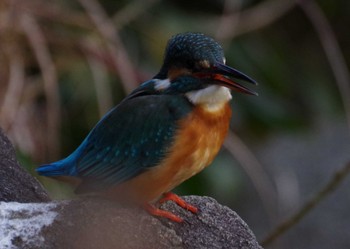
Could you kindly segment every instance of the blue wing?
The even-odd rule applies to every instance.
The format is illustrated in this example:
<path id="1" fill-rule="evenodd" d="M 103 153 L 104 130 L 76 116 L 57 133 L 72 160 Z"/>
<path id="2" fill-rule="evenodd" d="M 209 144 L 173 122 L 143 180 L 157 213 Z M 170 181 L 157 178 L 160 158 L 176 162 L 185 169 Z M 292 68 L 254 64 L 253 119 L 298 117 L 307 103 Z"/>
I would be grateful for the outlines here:
<path id="1" fill-rule="evenodd" d="M 63 170 L 65 174 L 77 176 L 84 180 L 75 192 L 79 193 L 99 190 L 125 181 L 139 174 L 148 168 L 155 166 L 163 159 L 165 158 L 168 151 L 174 141 L 174 137 L 178 128 L 178 120 L 186 116 L 191 110 L 192 106 L 184 97 L 176 95 L 166 95 L 152 94 L 142 85 L 138 90 L 133 92 L 130 96 L 113 109 L 97 124 L 84 141 L 72 155 L 61 161 L 57 162 Z M 45 167 L 52 167 L 53 164 Z M 40 174 L 40 167 L 38 171 Z"/>

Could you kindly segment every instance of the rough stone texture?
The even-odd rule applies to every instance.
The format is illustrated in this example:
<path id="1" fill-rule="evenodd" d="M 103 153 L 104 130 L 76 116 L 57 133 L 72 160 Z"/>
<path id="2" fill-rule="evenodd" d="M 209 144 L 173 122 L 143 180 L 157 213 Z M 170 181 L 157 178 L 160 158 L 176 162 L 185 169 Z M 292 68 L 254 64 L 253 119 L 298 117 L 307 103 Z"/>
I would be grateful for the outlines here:
<path id="1" fill-rule="evenodd" d="M 54 223 L 43 230 L 43 237 L 45 237 L 45 248 L 53 249 L 56 248 L 83 248 L 90 249 L 97 248 L 112 249 L 119 248 L 117 249 L 160 248 L 182 248 L 182 241 L 175 231 L 161 224 L 159 220 L 149 215 L 143 210 L 137 207 L 124 206 L 120 204 L 110 201 L 101 199 L 80 199 L 69 201 L 64 204 L 60 203 L 57 209 L 59 215 Z"/>
<path id="2" fill-rule="evenodd" d="M 232 210 L 219 204 L 212 197 L 186 196 L 185 200 L 199 207 L 200 211 L 196 215 L 184 210 L 171 202 L 163 204 L 162 208 L 171 211 L 185 219 L 184 223 L 175 223 L 164 218 L 159 219 L 151 216 L 142 209 L 137 207 L 124 206 L 115 202 L 101 199 L 86 198 L 69 201 L 54 202 L 42 204 L 47 206 L 47 211 L 52 218 L 52 206 L 56 205 L 54 211 L 58 213 L 51 224 L 42 228 L 40 233 L 32 233 L 34 238 L 27 238 L 31 228 L 20 228 L 25 233 L 16 232 L 14 238 L 10 238 L 14 246 L 27 249 L 42 248 L 52 249 L 57 248 L 77 248 L 91 249 L 95 248 L 114 249 L 128 249 L 151 248 L 156 249 L 179 248 L 208 248 L 212 249 L 219 248 L 242 249 L 260 249 L 255 237 L 243 220 Z M 17 202 L 9 219 L 18 219 L 24 224 L 32 225 L 28 213 L 32 212 L 33 216 L 38 212 L 28 211 L 19 207 Z M 0 222 L 0 230 L 6 229 L 6 222 Z M 46 210 L 43 205 L 40 210 Z M 38 241 L 38 237 L 44 239 Z"/>
<path id="3" fill-rule="evenodd" d="M 9 202 L 13 201 L 26 203 L 27 202 L 44 202 L 50 200 L 46 191 L 42 188 L 41 184 L 20 166 L 17 161 L 15 157 L 15 152 L 13 146 L 0 128 L 0 201 L 4 201 Z"/>
<path id="4" fill-rule="evenodd" d="M 215 199 L 208 197 L 188 196 L 183 198 L 195 206 L 199 208 L 200 212 L 195 215 L 185 210 L 180 208 L 175 204 L 171 202 L 167 202 L 163 208 L 178 214 L 187 221 L 183 225 L 166 220 L 165 225 L 176 231 L 176 232 L 183 240 L 183 247 L 193 249 L 198 248 L 238 248 L 242 249 L 255 248 L 261 248 L 258 244 L 254 235 L 251 231 L 246 223 L 233 211 L 227 207 L 220 205 Z"/>
<path id="5" fill-rule="evenodd" d="M 10 228 L 14 237 L 0 238 L 0 248 L 2 248 L 1 242 L 11 243 L 10 248 L 24 248 L 28 249 L 41 248 L 92 248 L 117 249 L 150 248 L 154 249 L 177 248 L 204 248 L 257 249 L 261 248 L 257 242 L 255 237 L 244 221 L 234 212 L 228 208 L 221 205 L 211 198 L 207 197 L 191 196 L 183 198 L 199 208 L 199 214 L 194 214 L 179 207 L 171 202 L 164 203 L 161 208 L 172 212 L 185 219 L 184 223 L 175 223 L 166 219 L 153 217 L 140 208 L 127 206 L 108 200 L 93 198 L 84 198 L 69 201 L 53 202 L 48 202 L 49 198 L 39 183 L 19 166 L 15 158 L 14 151 L 10 143 L 0 130 L 0 201 L 7 201 L 7 210 L 0 211 L 0 232 Z M 33 224 L 33 219 L 39 215 L 45 220 L 53 220 L 37 230 L 37 223 Z M 37 205 L 32 205 L 17 203 L 9 203 L 10 201 L 21 202 L 47 202 Z M 35 232 L 29 232 L 32 228 L 36 228 Z M 22 226 L 28 226 L 25 230 Z M 46 219 L 45 215 L 51 216 Z M 19 230 L 14 232 L 13 228 Z"/>

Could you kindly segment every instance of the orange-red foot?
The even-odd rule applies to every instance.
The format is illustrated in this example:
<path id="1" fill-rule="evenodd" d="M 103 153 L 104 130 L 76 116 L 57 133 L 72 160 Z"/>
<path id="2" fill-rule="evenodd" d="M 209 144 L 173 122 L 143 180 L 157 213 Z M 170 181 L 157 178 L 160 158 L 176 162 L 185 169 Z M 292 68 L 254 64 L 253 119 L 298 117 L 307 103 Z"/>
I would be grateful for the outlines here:
<path id="1" fill-rule="evenodd" d="M 155 207 L 150 204 L 146 203 L 145 202 L 144 207 L 151 215 L 158 216 L 167 218 L 175 222 L 181 223 L 182 221 L 183 223 L 183 219 L 179 217 L 168 211 L 162 210 Z"/>
<path id="2" fill-rule="evenodd" d="M 161 204 L 169 200 L 173 201 L 178 205 L 183 208 L 192 212 L 192 213 L 196 213 L 198 212 L 198 208 L 186 202 L 177 195 L 173 193 L 169 192 L 168 192 L 163 195 L 163 197 L 157 202 Z"/>

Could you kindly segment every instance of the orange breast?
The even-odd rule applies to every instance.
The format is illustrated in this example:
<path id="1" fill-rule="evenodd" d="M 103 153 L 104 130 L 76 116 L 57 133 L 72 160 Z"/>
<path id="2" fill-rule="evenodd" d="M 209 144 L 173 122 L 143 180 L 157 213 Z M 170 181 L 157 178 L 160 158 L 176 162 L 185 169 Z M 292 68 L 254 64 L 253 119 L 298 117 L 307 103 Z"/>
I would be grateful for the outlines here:
<path id="1" fill-rule="evenodd" d="M 118 199 L 126 199 L 142 203 L 152 201 L 157 199 L 164 193 L 169 191 L 184 181 L 202 170 L 211 163 L 218 152 L 223 142 L 228 130 L 231 113 L 229 105 L 225 104 L 222 108 L 214 112 L 208 112 L 203 106 L 197 106 L 194 110 L 186 119 L 181 121 L 179 132 L 176 137 L 175 142 L 169 152 L 169 156 L 159 165 L 120 185 L 108 191 L 107 196 Z"/>

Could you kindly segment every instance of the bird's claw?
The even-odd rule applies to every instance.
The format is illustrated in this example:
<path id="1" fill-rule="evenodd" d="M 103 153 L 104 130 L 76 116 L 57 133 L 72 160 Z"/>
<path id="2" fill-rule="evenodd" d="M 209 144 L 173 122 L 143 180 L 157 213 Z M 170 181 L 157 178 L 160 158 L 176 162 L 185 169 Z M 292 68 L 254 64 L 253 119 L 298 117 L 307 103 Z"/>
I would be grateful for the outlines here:
<path id="1" fill-rule="evenodd" d="M 173 193 L 169 192 L 168 192 L 164 194 L 163 198 L 162 198 L 157 202 L 161 204 L 169 200 L 173 201 L 178 205 L 183 208 L 189 211 L 190 211 L 195 214 L 198 213 L 198 208 L 188 203 L 177 195 Z"/>
<path id="2" fill-rule="evenodd" d="M 150 204 L 144 204 L 144 208 L 151 214 L 155 216 L 157 216 L 167 218 L 173 221 L 178 223 L 182 223 L 183 221 L 183 219 L 172 213 L 168 211 L 162 210 L 153 206 Z"/>

